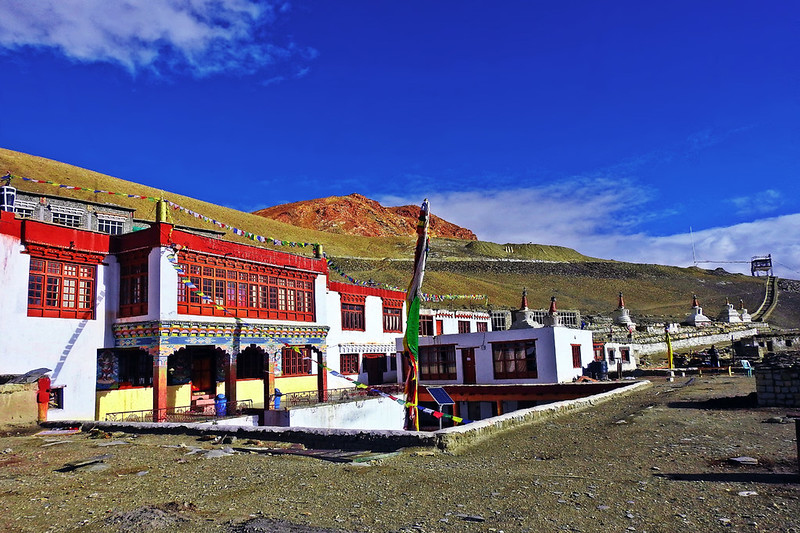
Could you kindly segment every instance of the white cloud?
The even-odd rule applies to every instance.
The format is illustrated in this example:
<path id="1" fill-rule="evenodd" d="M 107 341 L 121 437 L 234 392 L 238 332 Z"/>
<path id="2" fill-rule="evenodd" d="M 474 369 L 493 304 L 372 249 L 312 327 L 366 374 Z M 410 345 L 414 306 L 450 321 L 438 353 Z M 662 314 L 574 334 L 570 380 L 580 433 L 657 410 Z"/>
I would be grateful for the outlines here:
<path id="1" fill-rule="evenodd" d="M 686 267 L 693 265 L 696 258 L 699 267 L 711 269 L 721 267 L 731 272 L 750 273 L 749 262 L 753 256 L 772 254 L 775 275 L 800 280 L 800 246 L 793 237 L 800 226 L 800 213 L 727 226 L 665 236 L 653 236 L 636 232 L 636 222 L 628 219 L 625 212 L 645 202 L 647 195 L 630 185 L 607 188 L 602 182 L 593 187 L 577 192 L 571 188 L 557 189 L 549 187 L 499 191 L 435 193 L 429 196 L 433 213 L 449 221 L 470 229 L 482 240 L 500 243 L 533 243 L 566 246 L 593 257 L 641 263 L 651 263 Z M 378 200 L 386 205 L 419 204 L 421 198 L 382 197 Z M 694 240 L 695 257 L 691 247 Z"/>
<path id="2" fill-rule="evenodd" d="M 288 12 L 288 4 L 275 5 L 255 0 L 167 0 L 150 2 L 131 0 L 6 0 L 0 3 L 0 47 L 13 50 L 25 47 L 54 49 L 71 59 L 82 62 L 106 62 L 121 65 L 132 73 L 143 70 L 188 72 L 199 77 L 228 72 L 254 73 L 268 65 L 294 57 L 310 60 L 316 53 L 313 49 L 301 48 L 292 42 L 277 44 L 264 38 L 264 30 L 269 27 L 279 13 Z"/>
<path id="3" fill-rule="evenodd" d="M 764 214 L 773 212 L 779 208 L 784 204 L 784 197 L 779 191 L 772 189 L 767 189 L 751 196 L 730 198 L 728 201 L 736 207 L 739 214 Z"/>

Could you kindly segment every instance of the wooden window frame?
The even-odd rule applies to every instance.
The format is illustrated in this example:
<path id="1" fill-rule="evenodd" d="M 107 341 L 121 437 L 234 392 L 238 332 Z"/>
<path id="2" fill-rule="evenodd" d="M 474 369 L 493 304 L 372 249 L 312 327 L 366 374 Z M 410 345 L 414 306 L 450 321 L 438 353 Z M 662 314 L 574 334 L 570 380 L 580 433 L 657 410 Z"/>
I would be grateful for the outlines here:
<path id="1" fill-rule="evenodd" d="M 237 380 L 258 379 L 264 379 L 264 362 L 265 354 L 259 350 L 248 347 L 241 351 L 238 355 L 236 361 L 236 366 Z"/>
<path id="2" fill-rule="evenodd" d="M 468 320 L 458 320 L 458 333 L 471 333 L 471 322 Z"/>
<path id="3" fill-rule="evenodd" d="M 582 363 L 581 352 L 581 344 L 571 344 L 572 357 L 572 361 L 573 369 L 578 369 L 583 367 Z"/>
<path id="4" fill-rule="evenodd" d="M 346 353 L 344 354 L 340 354 L 340 373 L 344 374 L 355 375 L 359 374 L 359 353 Z"/>
<path id="5" fill-rule="evenodd" d="M 179 278 L 177 286 L 178 300 L 178 312 L 182 314 L 211 316 L 230 316 L 229 313 L 241 318 L 275 319 L 308 322 L 315 321 L 314 281 L 317 274 L 300 271 L 296 271 L 269 265 L 245 262 L 240 260 L 188 251 L 182 251 L 179 258 L 179 265 L 184 273 L 182 277 L 189 278 L 209 299 L 200 298 L 194 290 L 188 289 Z M 211 292 L 205 291 L 206 286 Z"/>
<path id="6" fill-rule="evenodd" d="M 310 348 L 307 346 L 287 346 L 282 349 L 282 377 L 306 376 L 311 374 Z"/>
<path id="7" fill-rule="evenodd" d="M 456 353 L 455 345 L 427 345 L 425 346 L 419 346 L 419 380 L 457 380 Z"/>
<path id="8" fill-rule="evenodd" d="M 476 331 L 479 332 L 488 332 L 488 322 L 484 321 L 479 321 L 477 322 L 476 323 Z"/>
<path id="9" fill-rule="evenodd" d="M 137 349 L 135 350 L 115 350 L 115 356 L 117 357 L 118 369 L 118 379 L 121 389 L 153 387 L 153 357 L 143 349 Z"/>
<path id="10" fill-rule="evenodd" d="M 493 374 L 495 379 L 533 379 L 538 378 L 538 365 L 536 343 L 536 338 L 527 340 L 499 342 L 492 343 Z"/>
<path id="11" fill-rule="evenodd" d="M 434 320 L 432 315 L 420 315 L 419 320 L 419 336 L 434 336 Z"/>
<path id="12" fill-rule="evenodd" d="M 146 315 L 148 311 L 149 267 L 147 254 L 122 254 L 119 259 L 120 267 L 119 308 L 119 317 L 125 317 Z"/>
<path id="13" fill-rule="evenodd" d="M 96 264 L 89 264 L 81 262 L 64 261 L 59 258 L 42 257 L 37 255 L 31 255 L 28 288 L 28 316 L 35 317 L 68 318 L 90 320 L 94 319 L 97 270 Z"/>
<path id="14" fill-rule="evenodd" d="M 383 328 L 384 332 L 393 332 L 402 333 L 402 307 L 389 304 L 384 301 L 383 308 Z"/>
<path id="15" fill-rule="evenodd" d="M 341 302 L 341 310 L 342 330 L 355 331 L 365 331 L 365 304 L 360 304 Z"/>

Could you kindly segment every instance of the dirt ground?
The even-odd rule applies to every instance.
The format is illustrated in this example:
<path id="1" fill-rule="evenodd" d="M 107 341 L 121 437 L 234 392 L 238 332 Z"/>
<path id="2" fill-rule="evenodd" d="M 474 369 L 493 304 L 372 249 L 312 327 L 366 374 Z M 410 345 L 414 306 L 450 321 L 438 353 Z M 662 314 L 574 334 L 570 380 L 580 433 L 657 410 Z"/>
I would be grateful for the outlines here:
<path id="1" fill-rule="evenodd" d="M 581 412 L 513 430 L 450 455 L 414 449 L 364 465 L 332 463 L 313 458 L 282 455 L 224 454 L 225 444 L 214 444 L 183 435 L 114 435 L 109 439 L 92 439 L 86 432 L 70 436 L 33 436 L 39 428 L 8 432 L 0 438 L 0 531 L 169 531 L 298 532 L 355 531 L 383 532 L 698 531 L 800 531 L 800 493 L 794 423 L 785 419 L 788 409 L 755 407 L 753 378 L 724 376 L 675 379 L 674 384 L 654 377 L 652 387 Z M 64 465 L 107 454 L 103 462 L 70 470 Z M 743 456 L 757 459 L 756 465 L 736 464 L 729 459 Z"/>

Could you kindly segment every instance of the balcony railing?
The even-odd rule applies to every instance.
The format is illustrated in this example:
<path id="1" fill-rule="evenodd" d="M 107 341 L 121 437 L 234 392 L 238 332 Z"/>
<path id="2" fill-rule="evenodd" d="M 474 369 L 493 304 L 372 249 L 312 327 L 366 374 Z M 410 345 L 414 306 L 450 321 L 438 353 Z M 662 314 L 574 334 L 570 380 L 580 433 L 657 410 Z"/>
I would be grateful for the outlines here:
<path id="1" fill-rule="evenodd" d="M 169 407 L 161 409 L 150 409 L 132 411 L 110 412 L 106 414 L 105 421 L 132 422 L 178 422 L 183 423 L 202 422 L 240 416 L 244 410 L 252 409 L 252 399 L 226 402 L 226 412 L 224 416 L 217 416 L 216 405 Z"/>
<path id="2" fill-rule="evenodd" d="M 280 409 L 289 409 L 293 407 L 302 406 L 314 405 L 322 403 L 339 403 L 364 399 L 372 397 L 378 397 L 381 395 L 374 390 L 351 387 L 346 388 L 328 389 L 322 392 L 322 400 L 320 400 L 320 390 L 285 393 L 281 395 Z M 403 385 L 399 384 L 390 384 L 386 385 L 373 385 L 368 388 L 372 389 L 376 389 L 387 394 L 397 394 L 403 392 Z M 270 398 L 273 406 L 275 397 Z"/>

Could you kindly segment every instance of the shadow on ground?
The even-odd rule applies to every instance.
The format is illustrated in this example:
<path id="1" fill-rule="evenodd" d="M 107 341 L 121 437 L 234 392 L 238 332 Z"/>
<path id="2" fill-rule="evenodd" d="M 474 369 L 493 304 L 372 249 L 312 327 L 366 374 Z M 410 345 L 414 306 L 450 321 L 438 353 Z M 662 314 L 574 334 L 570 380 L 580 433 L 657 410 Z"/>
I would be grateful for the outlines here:
<path id="1" fill-rule="evenodd" d="M 757 394 L 753 392 L 745 396 L 739 396 L 718 398 L 714 398 L 702 401 L 678 401 L 666 403 L 669 408 L 682 408 L 712 410 L 739 409 L 750 409 L 758 407 Z"/>
<path id="2" fill-rule="evenodd" d="M 735 473 L 702 473 L 696 474 L 674 473 L 664 473 L 654 474 L 654 476 L 675 481 L 685 481 L 726 482 L 739 482 L 754 483 L 777 484 L 800 484 L 800 474 L 786 473 L 765 473 L 737 472 Z"/>

